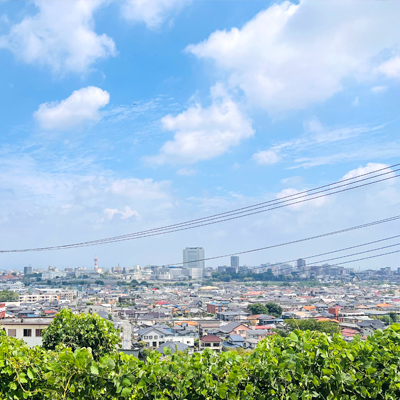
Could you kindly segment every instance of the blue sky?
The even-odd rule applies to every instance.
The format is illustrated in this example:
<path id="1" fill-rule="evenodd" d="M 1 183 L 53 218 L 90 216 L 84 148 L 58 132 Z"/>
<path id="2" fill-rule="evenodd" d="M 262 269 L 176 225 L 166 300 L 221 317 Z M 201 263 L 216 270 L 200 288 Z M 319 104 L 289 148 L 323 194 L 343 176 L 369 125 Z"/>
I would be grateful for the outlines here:
<path id="1" fill-rule="evenodd" d="M 341 179 L 346 174 L 358 174 L 396 163 L 400 148 L 399 122 L 400 54 L 400 3 L 395 1 L 299 2 L 167 0 L 76 0 L 62 1 L 47 0 L 30 2 L 0 2 L 0 107 L 1 111 L 0 146 L 0 219 L 1 249 L 12 249 L 72 243 L 152 228 L 233 209 Z M 1 254 L 0 268 L 53 265 L 59 267 L 92 266 L 95 253 L 104 267 L 172 263 L 181 261 L 182 247 L 203 246 L 208 257 L 286 241 L 394 215 L 398 212 L 400 189 L 398 182 L 390 181 L 382 184 L 304 205 L 187 232 L 99 247 L 47 253 Z M 241 264 L 255 265 L 309 255 L 391 235 L 396 229 L 395 224 L 333 239 L 242 257 Z M 396 256 L 366 262 L 362 267 L 399 266 Z M 228 263 L 225 259 L 211 265 Z"/>

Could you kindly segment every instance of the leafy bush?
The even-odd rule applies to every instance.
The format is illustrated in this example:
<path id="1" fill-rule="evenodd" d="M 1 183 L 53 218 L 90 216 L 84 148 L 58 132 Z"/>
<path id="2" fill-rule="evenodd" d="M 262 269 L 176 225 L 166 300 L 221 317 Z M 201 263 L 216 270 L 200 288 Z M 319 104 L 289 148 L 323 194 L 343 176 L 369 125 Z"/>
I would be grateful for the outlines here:
<path id="1" fill-rule="evenodd" d="M 121 339 L 118 331 L 111 322 L 104 319 L 95 314 L 88 314 L 86 313 L 74 315 L 70 309 L 63 309 L 54 319 L 52 323 L 43 332 L 43 347 L 48 350 L 55 350 L 58 345 L 62 344 L 74 350 L 80 348 L 91 348 L 94 359 L 98 360 L 101 356 L 112 353 L 117 351 L 121 344 Z"/>
<path id="2" fill-rule="evenodd" d="M 157 352 L 150 353 L 145 362 L 121 353 L 115 353 L 102 357 L 97 361 L 93 359 L 90 349 L 77 349 L 73 352 L 66 348 L 48 351 L 39 347 L 30 349 L 21 341 L 0 334 L 0 399 L 47 399 L 62 400 L 71 399 L 88 400 L 101 399 L 120 400 L 124 399 L 147 400 L 209 400 L 220 399 L 259 400 L 354 400 L 365 399 L 388 400 L 400 399 L 400 325 L 395 324 L 384 331 L 378 331 L 363 342 L 357 336 L 349 344 L 338 335 L 329 336 L 323 333 L 295 331 L 285 338 L 276 335 L 261 342 L 253 353 L 240 355 L 233 351 L 218 354 L 210 350 L 192 355 L 177 352 L 164 358 Z"/>

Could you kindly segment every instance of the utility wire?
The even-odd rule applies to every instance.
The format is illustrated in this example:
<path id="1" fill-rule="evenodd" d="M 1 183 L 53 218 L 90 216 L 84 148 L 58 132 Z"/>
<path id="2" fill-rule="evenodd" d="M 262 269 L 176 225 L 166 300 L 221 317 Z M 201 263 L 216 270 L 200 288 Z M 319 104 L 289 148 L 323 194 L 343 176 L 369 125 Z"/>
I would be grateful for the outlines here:
<path id="1" fill-rule="evenodd" d="M 267 269 L 277 266 L 287 264 L 292 262 L 296 262 L 299 258 L 309 260 L 309 259 L 336 253 L 370 245 L 393 239 L 400 237 L 400 235 L 396 235 L 389 237 L 368 242 L 348 247 L 327 252 L 309 256 L 296 258 L 296 259 L 284 261 L 272 264 L 266 265 Z M 200 259 L 173 264 L 164 265 L 164 267 L 171 267 L 196 262 L 206 261 L 221 258 L 240 255 L 252 252 L 256 252 L 272 248 L 273 247 L 283 246 L 286 245 L 291 244 L 294 242 L 290 242 L 272 246 L 271 246 L 239 252 L 226 255 L 223 255 Z M 298 240 L 293 243 L 298 243 L 300 241 L 312 240 L 312 239 L 343 232 L 341 231 L 335 231 L 324 234 L 317 237 L 312 237 Z M 399 216 L 391 217 L 392 219 L 378 221 L 375 223 L 381 223 L 390 222 L 400 218 L 400 214 Z M 359 229 L 366 226 L 361 225 L 346 229 L 351 230 Z M 288 268 L 283 268 L 279 270 L 282 271 Z"/>
<path id="2" fill-rule="evenodd" d="M 393 173 L 400 170 L 400 169 L 383 172 L 384 173 L 357 180 L 356 181 L 340 185 L 336 187 L 330 188 L 311 194 L 306 194 L 326 186 L 338 185 L 344 181 L 339 181 L 335 183 L 284 197 L 280 199 L 259 204 L 228 212 L 219 214 L 201 219 L 189 221 L 161 228 L 156 228 L 151 230 L 138 232 L 130 234 L 91 241 L 72 244 L 28 249 L 4 250 L 0 250 L 0 253 L 10 253 L 34 251 L 40 251 L 57 250 L 97 245 L 121 241 L 136 239 L 168 233 L 180 231 L 218 223 L 264 212 L 317 199 L 323 197 L 380 182 L 395 178 L 399 176 Z M 391 176 L 374 181 L 361 184 L 362 185 L 353 185 L 363 181 L 376 178 L 386 174 L 391 174 Z M 315 197 L 314 195 L 331 190 L 335 189 L 345 186 L 345 188 L 321 195 Z M 394 165 L 373 172 L 379 172 L 400 164 Z M 358 178 L 371 174 L 371 172 L 355 177 Z M 309 196 L 298 200 L 300 194 L 303 196 Z M 253 212 L 244 213 L 244 208 Z M 258 208 L 263 208 L 262 210 L 252 211 Z M 210 220 L 219 218 L 218 220 L 209 222 Z M 286 198 L 291 198 L 291 200 L 283 200 Z M 264 209 L 269 203 L 269 208 Z M 348 181 L 354 178 L 348 178 L 346 181 Z M 260 204 L 266 204 L 261 207 Z"/>
<path id="3" fill-rule="evenodd" d="M 354 253 L 347 255 L 332 258 L 323 260 L 319 260 L 311 264 L 304 267 L 296 267 L 300 269 L 301 270 L 299 271 L 292 271 L 288 273 L 282 274 L 280 272 L 292 268 L 284 268 L 280 270 L 278 275 L 287 275 L 292 273 L 293 272 L 308 272 L 310 271 L 306 269 L 309 268 L 316 265 L 316 264 L 323 263 L 330 261 L 338 260 L 339 259 L 346 258 L 358 255 L 376 251 L 397 246 L 399 247 L 400 243 L 395 243 L 397 244 L 394 244 L 377 248 Z M 331 266 L 321 266 L 321 268 L 328 268 Z M 340 262 L 340 264 L 343 264 L 349 262 L 349 261 L 345 262 Z M 336 250 L 339 251 L 344 251 L 344 249 L 342 250 Z M 387 254 L 392 254 L 392 252 L 391 252 Z M 312 257 L 316 257 L 318 256 L 314 256 Z"/>

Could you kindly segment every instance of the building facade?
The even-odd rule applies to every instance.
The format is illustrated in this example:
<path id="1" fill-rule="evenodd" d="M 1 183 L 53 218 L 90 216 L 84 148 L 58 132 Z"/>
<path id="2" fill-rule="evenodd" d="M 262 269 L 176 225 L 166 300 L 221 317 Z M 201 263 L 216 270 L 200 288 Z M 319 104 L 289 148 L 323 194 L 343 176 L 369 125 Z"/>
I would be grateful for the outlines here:
<path id="1" fill-rule="evenodd" d="M 204 274 L 205 264 L 204 260 L 205 256 L 204 248 L 200 247 L 188 247 L 183 250 L 183 259 L 184 267 L 187 268 L 190 279 L 199 279 L 203 278 Z"/>

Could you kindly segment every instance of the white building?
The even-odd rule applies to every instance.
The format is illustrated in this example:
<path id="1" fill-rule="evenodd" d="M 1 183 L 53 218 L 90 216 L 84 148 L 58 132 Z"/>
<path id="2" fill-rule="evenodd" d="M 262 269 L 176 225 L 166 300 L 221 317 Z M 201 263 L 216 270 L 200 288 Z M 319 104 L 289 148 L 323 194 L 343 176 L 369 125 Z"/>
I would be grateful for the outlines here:
<path id="1" fill-rule="evenodd" d="M 31 347 L 38 345 L 42 345 L 42 333 L 45 328 L 50 325 L 53 319 L 51 318 L 37 318 L 17 319 L 13 318 L 11 319 L 4 319 L 0 320 L 0 329 L 4 330 L 8 336 L 13 337 L 24 340 L 25 343 Z"/>
<path id="2" fill-rule="evenodd" d="M 184 267 L 188 269 L 189 277 L 193 279 L 201 279 L 204 274 L 205 264 L 204 260 L 205 256 L 204 248 L 200 247 L 188 247 L 183 250 L 183 261 Z"/>
<path id="3" fill-rule="evenodd" d="M 19 298 L 19 302 L 22 303 L 35 303 L 41 301 L 56 301 L 60 299 L 60 295 L 58 294 L 50 293 L 46 293 L 44 294 L 32 294 L 20 295 Z"/>
<path id="4" fill-rule="evenodd" d="M 194 346 L 195 337 L 188 335 L 175 335 L 171 332 L 159 327 L 150 327 L 141 330 L 136 333 L 139 335 L 139 340 L 146 342 L 147 346 L 151 348 L 156 348 L 163 344 L 167 342 L 171 342 L 182 343 L 192 347 Z"/>

